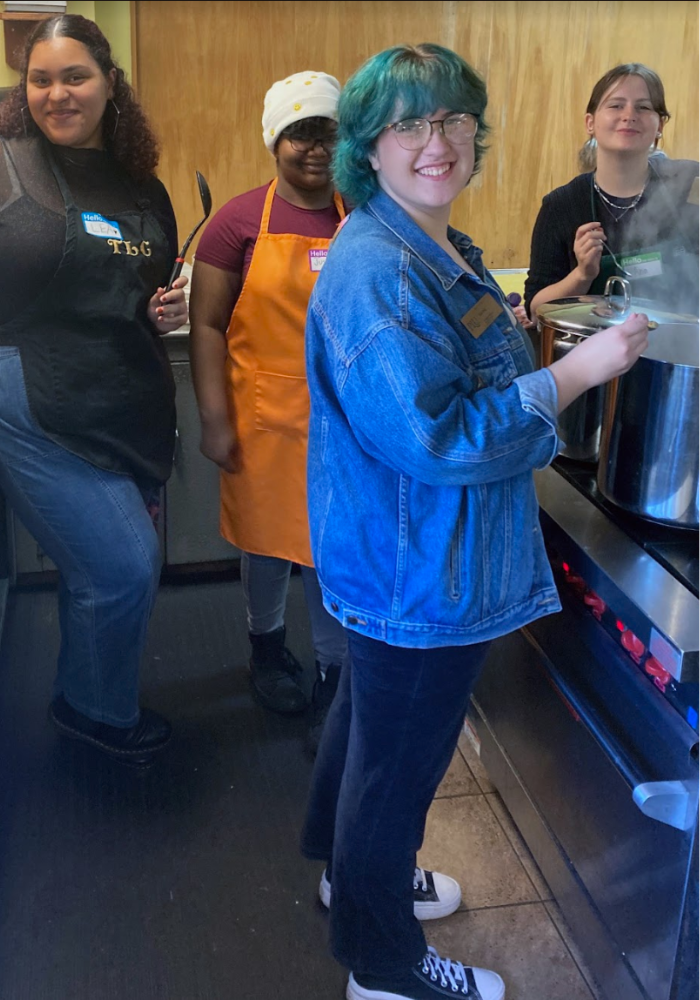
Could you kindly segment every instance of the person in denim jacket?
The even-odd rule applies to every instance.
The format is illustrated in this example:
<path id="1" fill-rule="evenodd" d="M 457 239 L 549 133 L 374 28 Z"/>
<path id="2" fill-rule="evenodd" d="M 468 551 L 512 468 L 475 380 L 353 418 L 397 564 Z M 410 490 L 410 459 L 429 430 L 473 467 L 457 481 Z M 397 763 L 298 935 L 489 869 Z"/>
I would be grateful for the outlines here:
<path id="1" fill-rule="evenodd" d="M 583 391 L 627 370 L 646 346 L 647 318 L 638 316 L 593 337 L 546 370 L 534 371 L 530 346 L 471 239 L 448 226 L 451 205 L 481 165 L 485 149 L 485 83 L 458 55 L 437 45 L 396 46 L 373 57 L 353 75 L 341 97 L 334 174 L 337 187 L 356 207 L 337 236 L 313 293 L 306 324 L 307 372 L 311 400 L 308 487 L 312 548 L 326 607 L 348 630 L 351 664 L 343 674 L 319 749 L 302 840 L 303 854 L 326 863 L 319 894 L 330 910 L 331 947 L 336 958 L 350 969 L 348 1000 L 424 1000 L 456 992 L 473 1000 L 501 1000 L 505 987 L 498 974 L 442 958 L 427 944 L 419 920 L 448 915 L 460 905 L 461 889 L 453 879 L 415 867 L 429 806 L 455 750 L 474 682 L 492 640 L 560 608 L 542 539 L 531 471 L 545 467 L 557 455 L 556 414 Z"/>

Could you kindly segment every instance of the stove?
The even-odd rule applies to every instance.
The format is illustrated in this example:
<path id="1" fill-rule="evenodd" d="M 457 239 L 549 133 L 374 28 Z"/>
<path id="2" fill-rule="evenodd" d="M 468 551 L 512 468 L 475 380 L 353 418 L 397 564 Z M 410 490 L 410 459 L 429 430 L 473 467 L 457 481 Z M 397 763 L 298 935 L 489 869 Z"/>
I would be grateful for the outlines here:
<path id="1" fill-rule="evenodd" d="M 673 527 L 633 515 L 608 501 L 599 490 L 595 470 L 590 464 L 578 463 L 562 457 L 555 461 L 553 466 L 563 478 L 573 485 L 615 524 L 682 583 L 697 597 L 700 567 L 698 555 L 699 535 L 697 530 Z"/>
<path id="2" fill-rule="evenodd" d="M 598 490 L 592 468 L 561 459 L 535 475 L 543 535 L 563 609 L 493 643 L 473 697 L 473 725 L 484 765 L 539 865 L 606 1000 L 698 1000 L 698 940 L 697 817 L 698 795 L 698 533 L 664 526 L 631 515 L 609 503 Z"/>
<path id="3" fill-rule="evenodd" d="M 633 515 L 612 504 L 600 493 L 592 467 L 559 458 L 552 468 L 536 475 L 543 530 L 552 567 L 560 590 L 577 599 L 639 669 L 693 729 L 698 733 L 698 532 L 658 524 Z"/>

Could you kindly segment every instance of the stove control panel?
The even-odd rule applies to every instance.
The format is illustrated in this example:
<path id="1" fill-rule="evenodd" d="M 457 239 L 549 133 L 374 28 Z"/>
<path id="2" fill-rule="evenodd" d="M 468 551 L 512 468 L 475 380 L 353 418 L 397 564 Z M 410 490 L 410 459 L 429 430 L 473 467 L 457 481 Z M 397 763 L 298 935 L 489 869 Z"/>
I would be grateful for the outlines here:
<path id="1" fill-rule="evenodd" d="M 548 547 L 549 558 L 559 587 L 564 587 L 586 607 L 591 615 L 624 650 L 631 661 L 645 674 L 648 679 L 677 709 L 696 732 L 698 731 L 698 712 L 697 707 L 698 685 L 691 683 L 679 683 L 661 660 L 654 655 L 654 650 L 648 647 L 618 615 L 588 584 L 582 575 L 578 572 L 552 548 Z"/>

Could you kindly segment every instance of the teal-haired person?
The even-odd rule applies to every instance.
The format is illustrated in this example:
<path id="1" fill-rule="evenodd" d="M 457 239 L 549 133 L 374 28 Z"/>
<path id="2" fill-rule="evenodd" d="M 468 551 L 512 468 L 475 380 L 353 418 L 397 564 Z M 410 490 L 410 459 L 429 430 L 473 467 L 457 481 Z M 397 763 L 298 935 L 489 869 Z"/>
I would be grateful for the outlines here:
<path id="1" fill-rule="evenodd" d="M 582 392 L 628 369 L 646 345 L 647 317 L 636 316 L 589 339 L 547 369 L 536 371 L 525 336 L 469 237 L 449 227 L 450 208 L 481 166 L 485 150 L 487 93 L 483 81 L 458 55 L 438 45 L 396 46 L 373 57 L 356 72 L 341 95 L 334 175 L 337 188 L 356 207 L 333 243 L 311 299 L 306 328 L 307 373 L 311 403 L 308 468 L 308 495 L 313 557 L 327 610 L 346 626 L 351 663 L 343 673 L 319 748 L 302 842 L 304 855 L 326 862 L 319 893 L 330 910 L 330 942 L 335 957 L 350 970 L 347 1000 L 435 1000 L 439 997 L 503 1000 L 506 986 L 496 973 L 445 958 L 428 946 L 419 920 L 447 916 L 460 905 L 460 886 L 451 878 L 416 867 L 429 806 L 454 754 L 472 688 L 492 640 L 560 608 L 540 529 L 532 472 L 549 464 L 557 453 L 556 414 Z"/>

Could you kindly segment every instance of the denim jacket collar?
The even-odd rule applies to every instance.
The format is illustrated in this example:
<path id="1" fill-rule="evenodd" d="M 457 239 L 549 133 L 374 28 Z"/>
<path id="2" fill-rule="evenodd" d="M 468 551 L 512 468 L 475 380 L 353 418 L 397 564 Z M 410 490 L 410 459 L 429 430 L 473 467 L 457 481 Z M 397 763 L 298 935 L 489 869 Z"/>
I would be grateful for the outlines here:
<path id="1" fill-rule="evenodd" d="M 445 289 L 451 289 L 466 272 L 446 253 L 433 240 L 396 201 L 380 189 L 364 207 L 370 213 L 389 229 L 434 273 Z M 484 270 L 482 260 L 482 252 L 467 236 L 448 226 L 448 236 L 480 278 L 484 279 Z"/>

